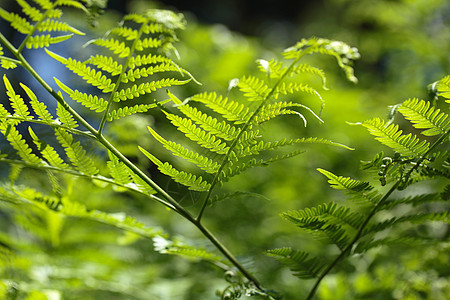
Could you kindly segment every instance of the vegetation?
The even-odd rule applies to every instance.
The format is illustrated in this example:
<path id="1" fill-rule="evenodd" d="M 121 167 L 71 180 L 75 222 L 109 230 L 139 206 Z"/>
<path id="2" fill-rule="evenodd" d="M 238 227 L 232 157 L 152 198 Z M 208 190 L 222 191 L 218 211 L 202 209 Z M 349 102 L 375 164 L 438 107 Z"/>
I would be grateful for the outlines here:
<path id="1" fill-rule="evenodd" d="M 448 266 L 449 130 L 450 76 L 438 75 L 429 86 L 429 94 L 423 100 L 413 97 L 389 108 L 388 119 L 358 112 L 355 98 L 373 95 L 380 86 L 389 87 L 363 72 L 363 88 L 355 86 L 354 62 L 360 58 L 359 50 L 339 40 L 306 37 L 284 50 L 266 50 L 259 44 L 214 27 L 186 24 L 183 14 L 161 9 L 142 9 L 143 2 L 135 2 L 136 12 L 119 17 L 108 11 L 101 17 L 102 3 L 67 0 L 36 0 L 32 3 L 16 0 L 20 14 L 0 8 L 0 17 L 11 26 L 10 35 L 0 31 L 0 58 L 4 76 L 0 117 L 2 178 L 0 188 L 0 296 L 7 299 L 232 299 L 251 297 L 267 299 L 444 299 L 450 291 Z M 346 192 L 348 201 L 324 186 L 320 173 L 326 177 L 332 188 Z M 385 148 L 381 151 L 371 138 L 358 130 L 365 127 Z M 347 11 L 359 15 L 356 5 L 348 1 Z M 438 0 L 427 9 L 443 9 Z M 360 159 L 374 158 L 361 163 L 361 172 L 355 172 Z M 348 173 L 363 180 L 336 175 Z M 393 97 L 400 84 L 392 84 Z M 389 22 L 378 15 L 377 22 Z M 374 84 L 366 88 L 368 77 Z"/>

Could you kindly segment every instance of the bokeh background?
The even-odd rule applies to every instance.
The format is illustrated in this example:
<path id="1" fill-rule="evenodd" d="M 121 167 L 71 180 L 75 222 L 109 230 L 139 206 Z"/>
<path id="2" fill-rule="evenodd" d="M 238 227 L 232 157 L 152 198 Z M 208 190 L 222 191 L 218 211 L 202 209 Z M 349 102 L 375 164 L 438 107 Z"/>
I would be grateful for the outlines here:
<path id="1" fill-rule="evenodd" d="M 333 254 L 333 250 L 282 220 L 277 214 L 287 210 L 301 209 L 329 201 L 346 201 L 345 196 L 329 188 L 325 179 L 315 168 L 323 168 L 336 174 L 366 179 L 359 167 L 360 160 L 369 160 L 383 148 L 361 127 L 347 124 L 363 121 L 369 118 L 387 116 L 388 107 L 413 97 L 432 99 L 427 86 L 450 72 L 450 3 L 445 0 L 410 0 L 230 1 L 110 1 L 104 13 L 98 17 L 96 28 L 90 29 L 86 18 L 75 12 L 66 12 L 66 19 L 75 27 L 90 33 L 74 42 L 74 46 L 56 46 L 51 50 L 69 56 L 87 57 L 93 52 L 88 48 L 79 48 L 88 40 L 101 35 L 116 24 L 125 13 L 151 8 L 166 8 L 185 14 L 187 21 L 187 29 L 178 35 L 179 64 L 191 72 L 203 85 L 192 84 L 172 90 L 181 100 L 201 91 L 216 91 L 225 94 L 230 80 L 257 72 L 255 61 L 260 58 L 280 57 L 281 51 L 303 38 L 314 36 L 343 41 L 359 49 L 362 58 L 354 64 L 358 84 L 349 83 L 330 57 L 313 57 L 308 60 L 326 70 L 328 90 L 322 90 L 318 80 L 307 78 L 321 93 L 326 103 L 322 116 L 324 125 L 311 119 L 307 128 L 297 117 L 288 117 L 267 128 L 267 135 L 295 137 L 315 136 L 327 138 L 354 147 L 354 151 L 322 146 L 309 146 L 306 153 L 287 161 L 281 161 L 267 168 L 251 170 L 223 187 L 224 191 L 242 190 L 254 193 L 218 203 L 207 210 L 205 221 L 211 229 L 261 280 L 265 286 L 282 292 L 286 299 L 303 299 L 312 285 L 312 281 L 299 281 L 286 269 L 262 253 L 265 249 L 287 246 L 325 255 Z M 26 217 L 14 215 L 7 205 L 0 204 L 0 241 L 13 241 L 20 250 L 19 270 L 0 271 L 2 278 L 19 278 L 22 285 L 15 291 L 18 299 L 215 299 L 214 291 L 225 286 L 222 273 L 207 264 L 159 254 L 153 251 L 152 242 L 97 223 L 65 217 L 58 231 L 58 244 L 48 236 L 48 216 L 41 216 L 38 211 L 27 212 Z M 448 242 L 433 248 L 415 248 L 375 249 L 362 258 L 357 257 L 341 265 L 323 283 L 318 293 L 318 299 L 444 299 L 450 295 Z M 147 224 L 160 227 L 170 234 L 209 247 L 191 225 L 158 205 L 132 194 L 118 193 L 90 184 L 88 189 L 73 189 L 72 196 L 90 207 L 111 212 L 124 212 Z M 124 119 L 107 128 L 107 133 L 125 154 L 151 173 L 170 193 L 193 211 L 198 209 L 198 195 L 190 192 L 159 175 L 137 149 L 137 144 L 153 151 L 163 158 L 172 159 L 149 135 L 146 126 L 151 125 L 168 134 L 173 133 L 160 115 L 144 115 Z M 44 74 L 49 82 L 53 76 L 69 81 L 76 87 L 84 85 L 56 64 L 36 52 L 29 57 L 33 65 Z M 45 178 L 30 170 L 21 180 L 38 188 L 47 185 Z M 16 76 L 45 98 L 45 94 L 30 78 L 19 72 L 7 73 L 11 81 Z M 0 31 L 14 41 L 21 39 L 4 22 L 0 22 Z M 300 96 L 297 100 L 318 111 L 321 104 L 311 98 Z M 13 0 L 0 0 L 0 7 L 10 11 L 18 11 Z M 448 228 L 435 228 L 437 236 L 448 240 Z M 2 174 L 6 183 L 8 167 L 1 166 Z M 8 147 L 0 141 L 2 153 L 8 153 Z M 70 186 L 77 186 L 78 179 L 68 179 Z"/>

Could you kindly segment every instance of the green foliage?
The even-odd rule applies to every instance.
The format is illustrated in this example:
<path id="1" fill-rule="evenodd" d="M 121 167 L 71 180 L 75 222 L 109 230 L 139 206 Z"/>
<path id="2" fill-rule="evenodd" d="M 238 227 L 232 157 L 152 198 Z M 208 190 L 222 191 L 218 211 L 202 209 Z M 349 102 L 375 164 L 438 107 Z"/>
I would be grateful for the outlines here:
<path id="1" fill-rule="evenodd" d="M 396 123 L 389 124 L 378 118 L 361 123 L 375 138 L 395 152 L 394 157 L 383 157 L 383 153 L 377 155 L 373 161 L 364 165 L 365 169 L 375 168 L 382 185 L 386 184 L 386 176 L 393 177 L 391 188 L 383 193 L 378 191 L 368 182 L 363 182 L 346 177 L 337 176 L 327 170 L 319 169 L 329 180 L 331 187 L 344 191 L 351 195 L 351 199 L 369 204 L 369 208 L 358 206 L 345 207 L 332 202 L 298 211 L 285 212 L 280 215 L 298 227 L 316 235 L 320 233 L 326 236 L 330 243 L 338 247 L 340 253 L 327 264 L 315 258 L 307 261 L 308 252 L 285 248 L 266 251 L 268 256 L 272 256 L 291 269 L 294 275 L 300 278 L 316 278 L 316 282 L 307 299 L 313 298 L 320 281 L 346 257 L 367 252 L 371 249 L 386 246 L 392 246 L 397 244 L 420 245 L 427 242 L 432 243 L 432 237 L 420 236 L 408 233 L 409 227 L 404 228 L 404 223 L 410 223 L 414 226 L 426 226 L 433 222 L 449 223 L 449 212 L 446 204 L 433 211 L 423 212 L 427 206 L 434 202 L 444 202 L 448 200 L 446 195 L 448 188 L 443 185 L 435 192 L 429 192 L 411 197 L 391 196 L 397 190 L 403 190 L 412 185 L 427 179 L 449 178 L 448 173 L 448 152 L 439 153 L 448 141 L 449 135 L 448 115 L 423 100 L 414 99 L 404 101 L 397 109 L 416 129 L 421 129 L 424 136 L 438 136 L 432 143 L 410 134 L 404 136 Z M 398 216 L 396 210 L 401 205 L 409 207 Z M 379 234 L 393 231 L 385 239 Z M 381 215 L 393 215 L 387 219 Z"/>
<path id="2" fill-rule="evenodd" d="M 67 45 L 83 35 L 81 13 L 88 13 L 91 26 L 105 5 L 104 1 L 16 0 L 22 11 L 18 15 L 0 8 L 0 17 L 6 21 L 17 35 L 9 40 L 0 32 L 0 57 L 6 97 L 0 105 L 0 131 L 4 137 L 0 155 L 3 179 L 0 188 L 0 299 L 145 299 L 210 298 L 213 293 L 224 300 L 250 296 L 266 299 L 301 298 L 308 284 L 292 288 L 278 280 L 282 272 L 276 263 L 254 254 L 292 238 L 279 233 L 288 229 L 274 221 L 273 212 L 291 205 L 290 199 L 310 188 L 301 207 L 312 197 L 320 203 L 310 208 L 283 212 L 282 218 L 330 244 L 315 255 L 312 243 L 306 244 L 305 251 L 282 246 L 265 253 L 288 267 L 299 278 L 317 280 L 309 296 L 314 295 L 320 282 L 325 281 L 318 295 L 324 299 L 332 284 L 325 282 L 352 272 L 350 266 L 339 262 L 364 254 L 376 266 L 388 267 L 393 254 L 378 259 L 374 252 L 389 247 L 415 247 L 445 249 L 446 237 L 436 238 L 432 224 L 448 224 L 449 184 L 440 184 L 449 177 L 447 149 L 449 120 L 443 98 L 448 104 L 449 75 L 431 85 L 434 101 L 410 99 L 392 109 L 391 114 L 401 113 L 412 125 L 377 118 L 362 123 L 381 143 L 396 152 L 390 157 L 381 152 L 362 166 L 380 181 L 381 188 L 372 180 L 360 181 L 319 169 L 333 187 L 348 194 L 351 202 L 321 202 L 331 194 L 311 183 L 312 176 L 295 160 L 284 161 L 304 153 L 306 144 L 337 146 L 342 151 L 354 149 L 322 137 L 324 133 L 311 124 L 328 122 L 330 116 L 322 115 L 325 101 L 318 89 L 339 80 L 327 68 L 319 65 L 323 58 L 317 54 L 331 56 L 350 82 L 357 83 L 352 62 L 359 57 L 358 50 L 340 41 L 318 38 L 304 39 L 282 52 L 279 58 L 259 59 L 248 68 L 244 66 L 257 51 L 251 40 L 239 43 L 233 34 L 222 40 L 222 32 L 197 28 L 190 32 L 180 48 L 181 63 L 176 62 L 179 30 L 186 27 L 184 16 L 170 11 L 153 9 L 125 15 L 119 23 L 112 25 L 116 17 L 112 14 L 98 21 L 108 29 L 106 34 L 85 44 L 91 56 L 64 57 L 51 47 L 58 42 Z M 58 91 L 53 90 L 24 52 L 47 55 L 80 78 L 83 86 L 53 74 Z M 335 167 L 356 159 L 322 149 L 310 152 L 311 166 L 318 159 Z M 17 82 L 11 69 L 17 68 L 30 74 L 48 93 L 44 94 L 29 83 Z M 208 84 L 206 92 L 183 66 L 191 64 L 195 57 L 202 59 L 193 72 Z M 402 191 L 412 185 L 425 185 L 425 179 L 432 183 L 419 193 Z M 354 282 L 356 293 L 360 293 L 364 276 L 383 277 L 365 272 Z M 353 96 L 345 93 L 338 105 L 354 107 Z M 325 135 L 344 140 L 337 126 Z M 225 93 L 216 80 L 232 78 Z M 345 118 L 340 107 L 330 110 L 333 118 Z M 446 265 L 439 251 L 430 261 Z M 218 63 L 208 75 L 208 62 Z M 216 232 L 227 242 L 227 247 L 215 236 Z M 201 54 L 189 56 L 190 47 Z M 437 274 L 438 268 L 433 266 L 428 269 Z M 267 284 L 281 293 L 267 289 Z M 258 202 L 270 198 L 277 201 Z M 334 161 L 342 155 L 341 163 Z"/>

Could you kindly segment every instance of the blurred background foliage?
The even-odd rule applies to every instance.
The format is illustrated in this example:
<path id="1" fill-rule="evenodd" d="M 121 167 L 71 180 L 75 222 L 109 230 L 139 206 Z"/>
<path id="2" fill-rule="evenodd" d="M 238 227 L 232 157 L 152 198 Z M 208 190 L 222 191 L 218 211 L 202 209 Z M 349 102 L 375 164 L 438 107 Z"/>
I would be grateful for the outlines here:
<path id="1" fill-rule="evenodd" d="M 350 126 L 346 122 L 358 122 L 373 117 L 388 115 L 388 107 L 411 97 L 431 100 L 427 86 L 450 72 L 450 3 L 445 0 L 386 0 L 256 1 L 111 1 L 91 30 L 85 17 L 75 12 L 65 12 L 66 21 L 90 35 L 77 40 L 74 46 L 53 50 L 64 51 L 66 56 L 88 57 L 92 49 L 79 47 L 95 36 L 101 35 L 119 21 L 123 14 L 148 8 L 168 8 L 184 13 L 187 19 L 187 29 L 179 34 L 179 64 L 191 72 L 203 85 L 191 84 L 171 90 L 180 100 L 202 91 L 216 91 L 226 95 L 229 80 L 256 72 L 256 59 L 277 57 L 281 51 L 303 38 L 314 36 L 343 41 L 359 49 L 362 58 L 354 65 L 359 84 L 348 83 L 331 58 L 320 56 L 308 58 L 327 72 L 327 90 L 322 90 L 320 80 L 305 77 L 322 95 L 326 102 L 322 117 L 324 125 L 311 118 L 306 129 L 299 117 L 287 117 L 267 127 L 269 134 L 296 137 L 315 136 L 327 138 L 354 147 L 354 151 L 318 146 L 308 147 L 306 153 L 263 169 L 251 170 L 223 187 L 225 191 L 248 191 L 253 193 L 219 202 L 207 210 L 205 220 L 207 225 L 260 279 L 263 285 L 283 293 L 286 299 L 304 299 L 311 285 L 311 281 L 300 281 L 273 260 L 263 255 L 265 249 L 287 246 L 325 255 L 333 251 L 279 218 L 278 213 L 292 209 L 299 209 L 329 201 L 344 201 L 343 195 L 329 188 L 324 177 L 315 170 L 320 167 L 341 175 L 364 179 L 359 167 L 359 160 L 369 160 L 382 149 L 361 126 Z M 93 221 L 70 218 L 22 205 L 20 215 L 13 213 L 12 207 L 20 204 L 0 201 L 0 299 L 215 299 L 214 292 L 226 285 L 221 271 L 207 264 L 159 254 L 154 251 L 150 241 Z M 450 295 L 449 242 L 433 247 L 374 249 L 362 258 L 356 257 L 342 264 L 322 283 L 317 299 L 446 299 Z M 133 194 L 119 193 L 88 182 L 89 189 L 76 188 L 81 179 L 67 178 L 66 187 L 73 198 L 91 208 L 130 215 L 150 226 L 160 227 L 173 236 L 188 239 L 201 246 L 209 247 L 195 229 L 178 216 Z M 171 132 L 161 114 L 126 118 L 107 128 L 108 134 L 124 153 L 157 178 L 157 172 L 138 152 L 136 144 L 156 152 L 162 158 L 164 153 L 146 130 L 147 124 Z M 197 194 L 189 192 L 160 175 L 159 182 L 187 207 L 198 210 Z M 46 177 L 29 170 L 18 181 L 44 191 L 51 190 Z M 295 99 L 319 112 L 320 102 L 302 95 Z M 431 231 L 438 237 L 448 240 L 449 229 L 440 227 L 422 229 Z M 1 7 L 10 11 L 17 9 L 12 0 L 0 0 Z M 48 62 L 37 56 L 30 58 L 38 70 Z M 48 78 L 69 76 L 50 73 Z M 2 165 L 2 175 L 7 174 L 8 168 Z M 2 33 L 8 27 L 1 22 Z M 16 73 L 23 82 L 23 74 Z M 55 65 L 54 72 L 60 72 Z"/>

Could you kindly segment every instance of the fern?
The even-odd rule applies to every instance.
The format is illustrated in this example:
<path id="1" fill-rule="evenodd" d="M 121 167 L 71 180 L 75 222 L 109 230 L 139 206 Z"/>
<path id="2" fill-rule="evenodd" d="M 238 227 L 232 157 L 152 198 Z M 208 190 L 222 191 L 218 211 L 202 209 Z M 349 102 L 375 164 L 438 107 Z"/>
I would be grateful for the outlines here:
<path id="1" fill-rule="evenodd" d="M 440 193 L 432 192 L 414 196 L 391 199 L 395 190 L 402 190 L 425 179 L 436 178 L 448 178 L 448 151 L 440 152 L 439 148 L 444 146 L 448 139 L 449 132 L 448 115 L 423 100 L 409 99 L 402 103 L 398 109 L 401 114 L 426 136 L 438 136 L 432 143 L 411 134 L 403 135 L 397 124 L 391 120 L 392 124 L 377 118 L 361 123 L 381 143 L 395 151 L 393 157 L 385 156 L 383 152 L 376 155 L 372 161 L 363 163 L 363 169 L 368 170 L 375 169 L 381 185 L 388 184 L 387 176 L 391 177 L 391 187 L 382 194 L 375 189 L 370 183 L 336 175 L 322 169 L 317 170 L 327 177 L 331 187 L 349 193 L 351 200 L 362 200 L 371 204 L 369 208 L 358 206 L 345 207 L 332 202 L 298 211 L 291 211 L 280 214 L 283 218 L 293 223 L 298 227 L 314 234 L 322 233 L 339 248 L 339 253 L 331 263 L 326 263 L 317 269 L 315 263 L 304 264 L 309 253 L 288 248 L 269 250 L 266 255 L 272 256 L 288 267 L 300 278 L 317 277 L 316 281 L 307 298 L 312 299 L 321 281 L 345 258 L 354 254 L 361 254 L 375 247 L 390 246 L 400 243 L 416 244 L 435 243 L 439 241 L 421 237 L 411 236 L 411 232 L 401 230 L 405 224 L 423 226 L 430 222 L 449 223 L 449 213 L 445 205 L 436 207 L 432 212 L 423 212 L 423 208 L 432 203 L 446 201 L 448 197 L 448 186 Z M 383 213 L 393 216 L 388 218 L 382 217 Z M 402 204 L 402 210 L 397 209 Z M 308 43 L 303 43 L 303 47 Z M 384 237 L 381 233 L 389 237 Z"/>

